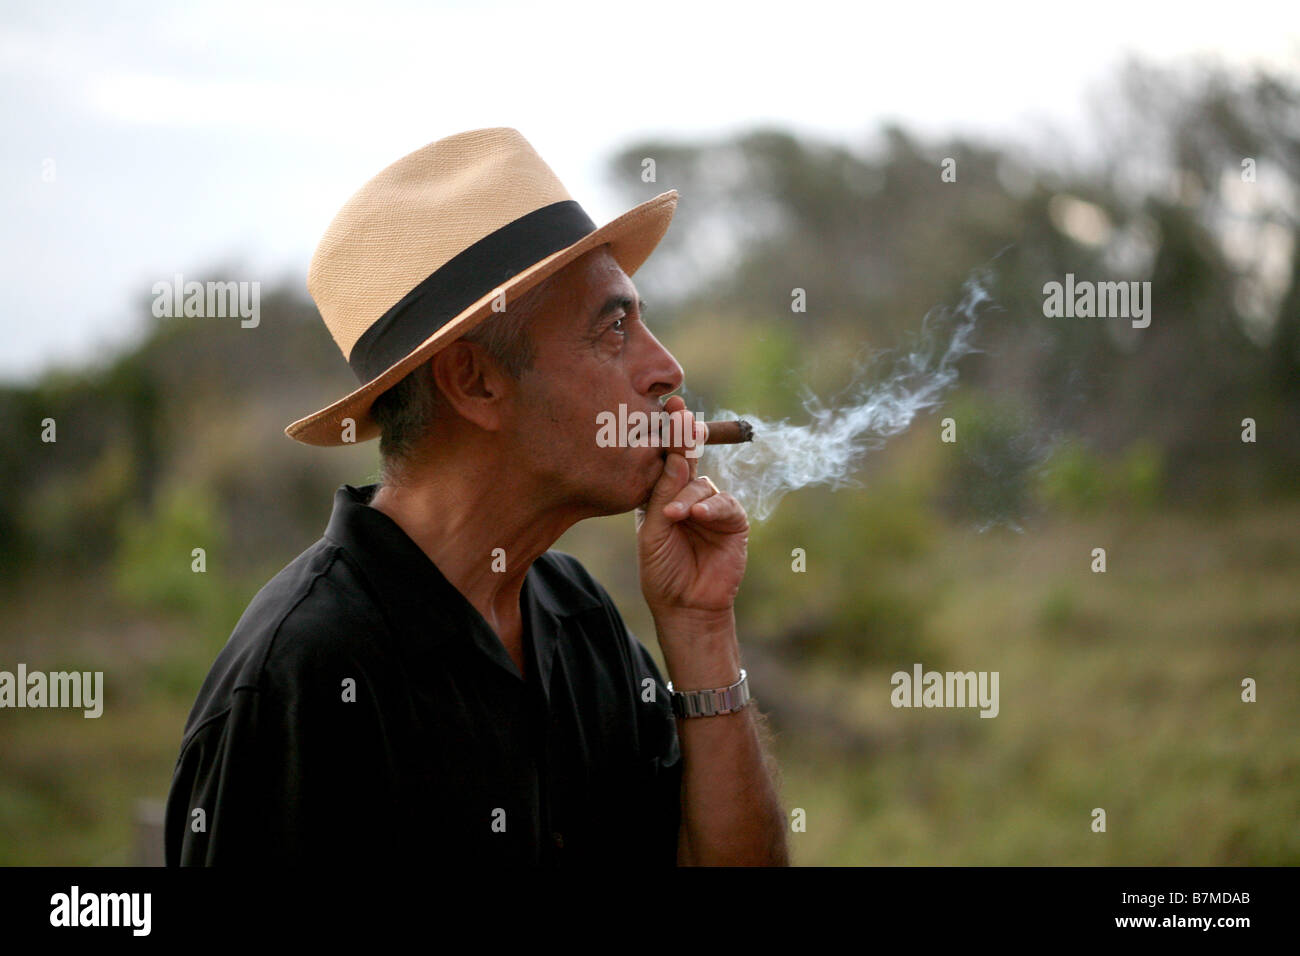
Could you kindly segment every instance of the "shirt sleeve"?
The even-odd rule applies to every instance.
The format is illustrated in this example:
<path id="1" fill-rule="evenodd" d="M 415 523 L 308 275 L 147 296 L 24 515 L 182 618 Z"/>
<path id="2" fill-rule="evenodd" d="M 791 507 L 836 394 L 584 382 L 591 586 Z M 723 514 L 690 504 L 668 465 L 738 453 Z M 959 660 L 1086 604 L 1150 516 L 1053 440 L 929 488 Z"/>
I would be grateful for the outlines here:
<path id="1" fill-rule="evenodd" d="M 382 862 L 398 854 L 400 815 L 384 756 L 383 731 L 376 709 L 366 701 L 370 687 L 361 679 L 351 693 L 326 666 L 310 668 L 287 683 L 271 672 L 259 686 L 235 689 L 229 709 L 199 725 L 186 741 L 176 767 L 165 813 L 165 857 L 168 865 L 307 865 Z"/>

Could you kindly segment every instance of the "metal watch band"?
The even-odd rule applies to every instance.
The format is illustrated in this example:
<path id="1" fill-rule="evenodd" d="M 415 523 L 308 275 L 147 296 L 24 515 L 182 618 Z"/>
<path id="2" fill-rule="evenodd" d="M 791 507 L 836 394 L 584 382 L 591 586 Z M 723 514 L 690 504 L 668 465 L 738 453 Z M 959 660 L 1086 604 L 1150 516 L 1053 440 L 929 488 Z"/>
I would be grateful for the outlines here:
<path id="1" fill-rule="evenodd" d="M 722 688 L 691 691 L 675 691 L 671 681 L 666 684 L 671 696 L 671 702 L 674 714 L 678 717 L 685 718 L 706 717 L 730 714 L 742 710 L 751 699 L 746 671 L 741 668 L 739 680 L 728 687 Z"/>

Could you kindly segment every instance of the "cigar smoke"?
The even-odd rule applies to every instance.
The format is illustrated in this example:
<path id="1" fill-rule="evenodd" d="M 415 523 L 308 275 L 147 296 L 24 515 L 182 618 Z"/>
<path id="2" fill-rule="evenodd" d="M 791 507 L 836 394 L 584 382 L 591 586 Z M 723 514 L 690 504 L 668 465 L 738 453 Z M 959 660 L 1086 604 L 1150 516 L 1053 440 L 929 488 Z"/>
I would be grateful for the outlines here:
<path id="1" fill-rule="evenodd" d="M 985 270 L 975 270 L 966 281 L 957 306 L 936 308 L 925 316 L 917 345 L 897 357 L 882 378 L 861 382 L 868 369 L 860 370 L 846 400 L 828 408 L 809 391 L 803 402 L 812 422 L 805 425 L 766 421 L 744 412 L 719 409 L 709 417 L 719 419 L 745 418 L 753 424 L 754 440 L 750 443 L 705 447 L 700 469 L 741 501 L 752 520 L 766 520 L 787 492 L 808 486 L 825 484 L 835 488 L 856 484 L 853 474 L 863 455 L 882 446 L 885 440 L 906 430 L 921 411 L 940 405 L 942 396 L 957 381 L 956 361 L 977 350 L 970 343 L 979 312 L 992 301 L 987 289 L 991 281 Z"/>

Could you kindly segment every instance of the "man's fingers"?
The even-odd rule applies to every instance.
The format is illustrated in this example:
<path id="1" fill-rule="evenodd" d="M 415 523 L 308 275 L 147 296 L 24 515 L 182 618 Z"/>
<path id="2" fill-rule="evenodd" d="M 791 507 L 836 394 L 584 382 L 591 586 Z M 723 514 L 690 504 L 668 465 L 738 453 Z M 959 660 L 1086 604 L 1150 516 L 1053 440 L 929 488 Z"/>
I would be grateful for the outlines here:
<path id="1" fill-rule="evenodd" d="M 684 400 L 679 396 L 673 396 L 664 403 L 664 408 L 669 414 L 669 442 L 677 438 L 677 443 L 671 445 L 671 450 L 680 454 L 686 459 L 689 467 L 689 477 L 693 480 L 697 473 L 699 455 L 707 438 L 707 427 L 701 422 L 696 421 L 694 414 L 687 408 Z"/>
<path id="2" fill-rule="evenodd" d="M 693 413 L 689 413 L 691 417 L 686 425 L 689 430 L 683 430 L 683 435 L 693 435 L 693 439 L 687 442 L 688 448 L 683 453 L 691 467 L 691 478 L 694 479 L 698 474 L 699 457 L 707 438 L 708 426 L 694 418 Z"/>
<path id="3" fill-rule="evenodd" d="M 704 501 L 718 494 L 718 490 L 707 476 L 700 476 L 690 481 L 665 507 L 665 515 L 675 521 L 685 518 L 696 504 Z M 707 507 L 697 510 L 707 517 L 708 511 Z"/>
<path id="4" fill-rule="evenodd" d="M 662 406 L 669 416 L 663 439 L 668 449 L 663 472 L 652 491 L 645 508 L 636 510 L 636 526 L 638 531 L 653 512 L 663 510 L 689 487 L 696 487 L 695 479 L 698 466 L 698 452 L 707 437 L 707 427 L 701 422 L 697 422 L 680 396 L 671 396 Z M 671 512 L 663 512 L 670 521 L 679 520 L 687 515 L 694 504 L 704 496 L 717 492 L 706 483 L 697 483 L 703 494 L 693 492 Z M 674 437 L 680 440 L 676 445 L 671 443 Z"/>

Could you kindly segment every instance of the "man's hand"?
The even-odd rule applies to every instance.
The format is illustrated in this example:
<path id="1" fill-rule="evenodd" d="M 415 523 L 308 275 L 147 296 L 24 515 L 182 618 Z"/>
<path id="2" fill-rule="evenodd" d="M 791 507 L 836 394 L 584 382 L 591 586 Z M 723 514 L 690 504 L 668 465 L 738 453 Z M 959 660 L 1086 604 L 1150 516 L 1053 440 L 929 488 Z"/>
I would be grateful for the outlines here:
<path id="1" fill-rule="evenodd" d="M 637 510 L 638 558 L 643 596 L 657 621 L 682 614 L 693 617 L 730 614 L 745 571 L 749 526 L 744 509 L 734 497 L 716 489 L 708 479 L 696 476 L 698 459 L 684 454 L 702 444 L 708 434 L 705 424 L 696 422 L 681 396 L 672 396 L 663 407 L 675 419 L 680 418 L 684 444 L 670 448 L 663 471 L 644 508 Z"/>
<path id="2" fill-rule="evenodd" d="M 642 591 L 653 616 L 670 679 L 680 691 L 728 687 L 740 674 L 740 655 L 735 626 L 734 603 L 746 567 L 749 527 L 746 514 L 737 500 L 696 475 L 696 459 L 685 454 L 707 438 L 706 426 L 698 427 L 680 396 L 673 396 L 663 407 L 684 426 L 675 433 L 692 438 L 682 447 L 669 449 L 664 469 L 643 509 L 637 510 L 638 554 Z M 676 721 L 684 764 L 678 859 L 679 864 L 787 865 L 789 860 L 784 834 L 785 820 L 756 730 L 754 703 L 736 713 Z"/>

